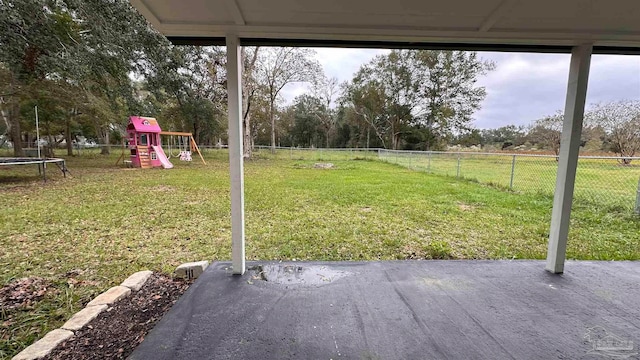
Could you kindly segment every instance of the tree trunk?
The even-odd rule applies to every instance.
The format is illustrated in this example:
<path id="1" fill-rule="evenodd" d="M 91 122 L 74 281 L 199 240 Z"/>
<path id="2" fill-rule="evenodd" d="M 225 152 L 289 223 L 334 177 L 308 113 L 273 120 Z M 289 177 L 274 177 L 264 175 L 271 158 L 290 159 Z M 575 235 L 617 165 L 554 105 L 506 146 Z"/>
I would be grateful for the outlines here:
<path id="1" fill-rule="evenodd" d="M 243 155 L 245 159 L 250 159 L 252 156 L 252 142 L 250 122 L 250 114 L 247 114 L 243 120 Z"/>
<path id="2" fill-rule="evenodd" d="M 246 159 L 250 159 L 252 156 L 253 143 L 252 142 L 251 115 L 250 111 L 251 105 L 251 97 L 247 88 L 243 92 L 243 120 L 242 125 L 243 129 L 242 133 L 243 143 L 243 157 Z"/>
<path id="3" fill-rule="evenodd" d="M 54 137 L 50 134 L 50 130 L 47 126 L 47 145 L 43 147 L 44 158 L 48 157 L 50 158 L 55 157 L 55 153 L 54 150 L 56 145 L 56 141 Z"/>
<path id="4" fill-rule="evenodd" d="M 621 161 L 622 165 L 629 166 L 627 165 L 631 165 L 632 159 L 630 158 L 634 157 L 635 153 L 635 151 L 621 151 L 620 154 L 621 158 L 622 157 Z"/>
<path id="5" fill-rule="evenodd" d="M 270 113 L 271 131 L 271 153 L 275 155 L 276 149 L 276 131 L 275 126 L 274 107 L 274 103 L 275 99 L 271 99 L 270 106 L 270 110 L 269 115 Z"/>
<path id="6" fill-rule="evenodd" d="M 110 148 L 109 144 L 110 144 L 109 134 L 109 130 L 108 128 L 106 129 L 99 129 L 98 133 L 100 138 L 101 146 L 101 150 L 100 154 L 103 155 L 109 155 L 110 153 Z"/>
<path id="7" fill-rule="evenodd" d="M 196 116 L 193 122 L 193 133 L 192 135 L 196 143 L 204 143 L 200 140 L 202 140 L 200 137 L 201 130 L 200 125 L 199 118 Z"/>
<path id="8" fill-rule="evenodd" d="M 10 133 L 11 135 L 11 140 L 13 143 L 14 157 L 23 157 L 24 153 L 22 145 L 22 141 L 20 123 L 20 109 L 19 102 L 15 101 L 11 108 L 12 109 L 9 113 L 9 117 L 11 125 Z"/>
<path id="9" fill-rule="evenodd" d="M 7 130 L 7 134 L 10 138 L 10 133 L 11 125 L 9 119 L 8 114 L 5 110 L 1 109 L 0 110 L 0 116 L 2 116 L 3 121 Z M 2 141 L 0 143 L 0 147 L 3 147 L 7 140 L 10 140 L 6 137 L 3 137 Z M 2 102 L 2 98 L 0 98 L 0 105 Z"/>
<path id="10" fill-rule="evenodd" d="M 65 137 L 67 153 L 68 156 L 73 156 L 73 146 L 71 132 L 71 119 L 67 118 L 65 125 Z M 75 112 L 75 109 L 72 110 L 72 115 L 70 116 L 74 116 Z"/>
<path id="11" fill-rule="evenodd" d="M 371 129 L 369 125 L 367 128 L 366 148 L 369 149 L 370 145 L 370 131 Z"/>
<path id="12" fill-rule="evenodd" d="M 397 150 L 396 135 L 395 131 L 395 127 L 393 123 L 391 125 L 391 146 L 392 150 Z"/>

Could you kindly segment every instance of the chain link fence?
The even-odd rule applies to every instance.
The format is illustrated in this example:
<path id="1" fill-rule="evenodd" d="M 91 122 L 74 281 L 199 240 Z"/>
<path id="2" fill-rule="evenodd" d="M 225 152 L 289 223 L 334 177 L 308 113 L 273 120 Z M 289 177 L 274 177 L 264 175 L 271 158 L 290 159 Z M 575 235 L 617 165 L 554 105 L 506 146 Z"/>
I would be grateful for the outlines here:
<path id="1" fill-rule="evenodd" d="M 638 186 L 637 191 L 635 209 L 635 213 L 640 215 L 640 179 L 638 182 Z"/>
<path id="2" fill-rule="evenodd" d="M 555 186 L 558 163 L 556 156 L 544 155 L 455 152 L 426 152 L 382 150 L 378 151 L 380 160 L 396 164 L 419 171 L 424 171 L 432 174 L 462 178 L 515 191 L 553 195 Z M 631 158 L 631 165 L 623 165 L 620 158 L 610 157 L 580 156 L 578 163 L 574 193 L 574 198 L 592 202 L 598 205 L 628 209 L 636 208 L 640 212 L 640 158 Z"/>
<path id="3" fill-rule="evenodd" d="M 378 149 L 354 148 L 307 148 L 285 147 L 277 147 L 273 153 L 271 146 L 256 146 L 253 150 L 253 155 L 258 158 L 266 158 L 286 160 L 328 161 L 364 160 L 378 160 Z"/>
<path id="4" fill-rule="evenodd" d="M 558 162 L 555 156 L 543 155 L 461 152 L 410 151 L 358 148 L 307 148 L 277 147 L 273 153 L 271 146 L 256 146 L 253 150 L 253 157 L 259 159 L 263 158 L 285 160 L 317 161 L 322 162 L 356 160 L 378 160 L 403 166 L 418 171 L 424 171 L 431 174 L 461 178 L 515 191 L 550 195 L 554 194 Z M 608 206 L 614 208 L 633 209 L 640 214 L 640 158 L 631 158 L 631 164 L 625 166 L 618 157 L 606 157 L 580 156 L 578 164 L 574 194 L 576 199 L 588 201 L 598 206 Z M 199 146 L 204 157 L 223 160 L 229 155 L 225 146 Z M 104 145 L 95 145 L 86 146 L 74 146 L 74 155 L 91 156 L 99 155 Z M 108 145 L 112 155 L 118 155 L 124 151 L 122 145 Z M 11 149 L 0 149 L 0 156 L 11 156 Z M 66 155 L 66 149 L 55 149 L 56 155 Z"/>

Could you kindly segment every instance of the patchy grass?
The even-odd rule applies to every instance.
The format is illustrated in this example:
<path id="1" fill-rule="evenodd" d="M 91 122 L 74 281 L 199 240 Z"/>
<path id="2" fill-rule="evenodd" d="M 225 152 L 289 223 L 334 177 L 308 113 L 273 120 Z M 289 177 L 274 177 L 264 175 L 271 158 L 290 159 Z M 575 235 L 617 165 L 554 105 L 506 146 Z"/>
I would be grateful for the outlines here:
<path id="1" fill-rule="evenodd" d="M 4 207 L 0 214 L 0 274 L 3 286 L 23 277 L 41 277 L 47 281 L 50 290 L 38 301 L 16 310 L 3 309 L 0 315 L 0 358 L 9 357 L 63 322 L 100 292 L 120 282 L 131 273 L 143 269 L 170 273 L 179 263 L 204 259 L 230 260 L 230 215 L 228 167 L 225 152 L 210 151 L 206 153 L 208 164 L 178 163 L 173 170 L 117 168 L 113 166 L 118 154 L 108 157 L 89 155 L 68 159 L 72 176 L 66 179 L 50 170 L 52 180 L 44 185 L 37 175 L 37 168 L 13 168 L 0 170 L 0 200 Z M 376 161 L 328 159 L 336 166 L 330 169 L 314 169 L 312 160 L 296 160 L 292 154 L 291 159 L 262 157 L 246 163 L 246 213 L 247 255 L 248 259 L 347 260 L 409 259 L 415 258 L 474 259 L 541 258 L 545 256 L 552 201 L 550 196 L 542 194 L 516 194 L 468 181 L 431 175 Z M 578 202 L 575 207 L 568 251 L 569 259 L 640 259 L 640 221 L 626 210 L 604 209 Z"/>
<path id="2" fill-rule="evenodd" d="M 540 193 L 550 196 L 554 193 L 558 163 L 555 157 L 536 157 L 520 155 L 515 156 L 502 154 L 449 153 L 385 152 L 381 158 L 385 161 L 433 174 L 463 178 L 505 189 L 511 189 L 517 192 Z M 630 165 L 624 166 L 615 159 L 603 159 L 581 158 L 578 163 L 574 195 L 579 201 L 590 202 L 596 206 L 602 206 L 619 208 L 623 207 L 631 212 L 635 204 L 640 174 L 640 160 L 636 160 Z"/>

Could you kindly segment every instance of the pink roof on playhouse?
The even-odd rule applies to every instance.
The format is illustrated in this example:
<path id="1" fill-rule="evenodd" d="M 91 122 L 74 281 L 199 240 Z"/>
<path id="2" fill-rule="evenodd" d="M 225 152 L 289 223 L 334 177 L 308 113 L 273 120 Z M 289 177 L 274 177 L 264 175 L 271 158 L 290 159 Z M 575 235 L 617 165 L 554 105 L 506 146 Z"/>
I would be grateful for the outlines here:
<path id="1" fill-rule="evenodd" d="M 137 132 L 148 133 L 158 133 L 162 131 L 156 119 L 154 118 L 148 117 L 134 116 L 130 116 L 129 120 L 131 125 L 132 124 L 134 128 Z"/>

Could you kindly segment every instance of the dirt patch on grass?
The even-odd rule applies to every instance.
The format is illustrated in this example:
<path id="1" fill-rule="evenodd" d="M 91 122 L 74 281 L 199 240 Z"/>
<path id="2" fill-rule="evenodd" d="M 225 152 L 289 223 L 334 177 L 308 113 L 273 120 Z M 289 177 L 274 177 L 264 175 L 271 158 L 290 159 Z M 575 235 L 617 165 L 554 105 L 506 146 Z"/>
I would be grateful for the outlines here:
<path id="1" fill-rule="evenodd" d="M 0 308 L 4 311 L 9 311 L 30 306 L 44 297 L 50 289 L 50 283 L 44 279 L 39 277 L 31 277 L 16 280 L 0 288 Z"/>
<path id="2" fill-rule="evenodd" d="M 172 192 L 176 190 L 174 187 L 166 185 L 158 185 L 151 188 L 150 189 L 151 191 L 160 192 Z"/>
<path id="3" fill-rule="evenodd" d="M 458 203 L 458 206 L 460 210 L 465 211 L 472 211 L 476 209 L 476 207 L 475 206 L 463 203 Z"/>
<path id="4" fill-rule="evenodd" d="M 314 168 L 319 169 L 330 169 L 334 168 L 334 164 L 332 163 L 315 163 L 313 166 Z"/>
<path id="5" fill-rule="evenodd" d="M 189 286 L 190 282 L 172 279 L 168 276 L 161 274 L 154 274 L 141 289 L 130 296 L 119 301 L 102 313 L 81 330 L 77 331 L 74 337 L 58 346 L 45 359 L 123 359 L 130 355 L 133 351 L 142 341 L 158 320 L 166 313 Z"/>

